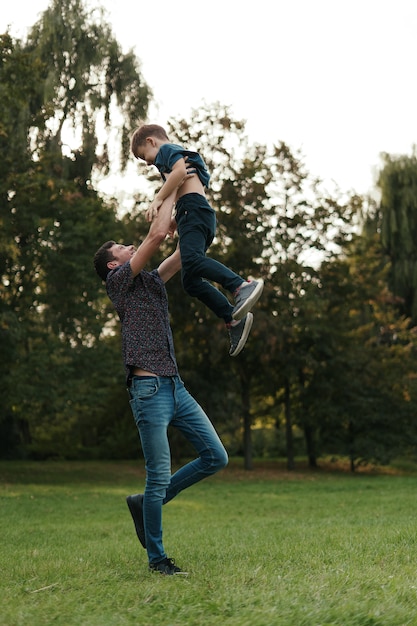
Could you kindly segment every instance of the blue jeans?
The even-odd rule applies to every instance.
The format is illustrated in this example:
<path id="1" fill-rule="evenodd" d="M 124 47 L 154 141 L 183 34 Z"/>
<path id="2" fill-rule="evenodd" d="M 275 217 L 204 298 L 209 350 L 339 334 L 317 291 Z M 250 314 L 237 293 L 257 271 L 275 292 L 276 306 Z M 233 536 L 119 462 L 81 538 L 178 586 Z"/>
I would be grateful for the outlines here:
<path id="1" fill-rule="evenodd" d="M 179 238 L 182 267 L 181 273 L 183 288 L 191 296 L 198 298 L 220 318 L 229 323 L 232 319 L 233 307 L 225 295 L 209 282 L 210 281 L 220 284 L 223 288 L 232 293 L 244 282 L 243 278 L 216 260 L 206 256 L 206 252 L 214 239 L 216 228 L 216 214 L 203 195 L 196 193 L 190 193 L 181 197 L 176 204 L 176 219 Z"/>
<path id="2" fill-rule="evenodd" d="M 228 456 L 211 422 L 200 406 L 187 390 L 179 376 L 165 377 L 140 377 L 134 376 L 129 391 L 131 399 L 130 404 L 138 428 L 145 460 L 146 478 L 143 506 L 147 552 L 150 563 L 157 563 L 166 557 L 162 539 L 162 505 L 170 501 L 181 491 L 225 467 L 228 461 Z M 180 430 L 196 450 L 198 457 L 171 475 L 171 458 L 167 431 L 169 424 Z"/>

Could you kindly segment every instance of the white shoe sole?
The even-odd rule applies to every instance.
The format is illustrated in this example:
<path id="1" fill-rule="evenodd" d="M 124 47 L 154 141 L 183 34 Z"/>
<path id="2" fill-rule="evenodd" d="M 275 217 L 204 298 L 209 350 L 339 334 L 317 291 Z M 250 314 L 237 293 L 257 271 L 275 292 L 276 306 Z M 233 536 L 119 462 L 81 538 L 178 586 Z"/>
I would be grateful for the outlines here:
<path id="1" fill-rule="evenodd" d="M 232 316 L 234 320 L 239 320 L 243 318 L 253 307 L 259 299 L 262 294 L 264 286 L 264 283 L 262 279 L 260 279 L 256 282 L 258 283 L 256 287 L 247 299 L 241 306 L 239 309 L 233 311 Z"/>

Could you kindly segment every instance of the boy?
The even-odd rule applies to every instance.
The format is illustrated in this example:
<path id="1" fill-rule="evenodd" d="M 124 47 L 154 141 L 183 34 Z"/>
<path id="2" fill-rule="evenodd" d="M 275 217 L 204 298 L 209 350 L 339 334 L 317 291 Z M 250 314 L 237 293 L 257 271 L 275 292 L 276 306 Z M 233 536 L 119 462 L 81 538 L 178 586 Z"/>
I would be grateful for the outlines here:
<path id="1" fill-rule="evenodd" d="M 150 165 L 156 166 L 164 182 L 147 211 L 147 218 L 150 222 L 156 215 L 163 201 L 176 190 L 176 221 L 179 238 L 182 268 L 181 273 L 183 288 L 191 296 L 196 297 L 215 313 L 220 318 L 224 320 L 230 336 L 230 356 L 237 356 L 243 348 L 250 332 L 253 320 L 251 310 L 261 295 L 263 288 L 263 280 L 247 281 L 219 262 L 205 255 L 214 238 L 216 229 L 216 217 L 215 212 L 206 199 L 204 189 L 208 187 L 210 176 L 203 160 L 198 153 L 190 151 L 170 142 L 165 130 L 161 126 L 150 124 L 139 127 L 132 136 L 131 147 L 134 156 Z M 232 294 L 235 300 L 235 306 L 208 280 L 217 283 Z M 187 172 L 194 171 L 196 176 L 185 178 Z"/>

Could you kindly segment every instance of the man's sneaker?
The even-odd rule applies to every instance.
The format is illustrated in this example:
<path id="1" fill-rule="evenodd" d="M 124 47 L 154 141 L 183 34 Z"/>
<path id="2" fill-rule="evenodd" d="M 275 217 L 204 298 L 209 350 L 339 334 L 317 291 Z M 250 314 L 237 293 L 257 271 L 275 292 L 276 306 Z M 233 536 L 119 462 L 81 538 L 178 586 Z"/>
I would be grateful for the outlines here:
<path id="1" fill-rule="evenodd" d="M 177 566 L 175 564 L 174 559 L 166 558 L 161 561 L 156 563 L 150 563 L 149 568 L 151 571 L 158 572 L 164 575 L 188 575 L 188 573 L 183 571 Z"/>
<path id="2" fill-rule="evenodd" d="M 242 350 L 245 344 L 250 332 L 252 326 L 253 320 L 253 314 L 249 312 L 239 323 L 233 326 L 230 324 L 228 324 L 228 329 L 230 337 L 230 349 L 229 354 L 233 357 L 238 355 Z"/>
<path id="3" fill-rule="evenodd" d="M 126 501 L 129 509 L 134 522 L 136 533 L 139 540 L 144 549 L 146 547 L 145 532 L 144 528 L 143 515 L 143 496 L 141 493 L 136 495 L 127 496 Z"/>
<path id="4" fill-rule="evenodd" d="M 242 286 L 235 292 L 235 305 L 232 314 L 233 319 L 238 320 L 243 318 L 253 307 L 261 296 L 264 285 L 263 279 L 253 280 Z"/>

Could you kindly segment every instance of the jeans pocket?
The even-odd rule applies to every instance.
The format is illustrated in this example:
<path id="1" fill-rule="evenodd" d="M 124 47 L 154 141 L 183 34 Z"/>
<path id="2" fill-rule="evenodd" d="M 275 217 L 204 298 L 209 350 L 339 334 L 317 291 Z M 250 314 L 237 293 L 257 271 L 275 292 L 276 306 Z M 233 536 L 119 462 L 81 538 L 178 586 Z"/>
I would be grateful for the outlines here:
<path id="1" fill-rule="evenodd" d="M 159 388 L 159 382 L 158 377 L 134 378 L 132 382 L 131 391 L 132 400 L 138 399 L 139 400 L 145 400 L 154 396 L 157 392 Z"/>
<path id="2" fill-rule="evenodd" d="M 149 412 L 152 400 L 157 394 L 159 387 L 159 381 L 157 377 L 152 378 L 147 378 L 142 380 L 138 379 L 134 379 L 131 386 L 130 391 L 131 398 L 130 405 L 135 422 L 139 429 L 139 423 L 143 421 L 145 417 Z"/>

